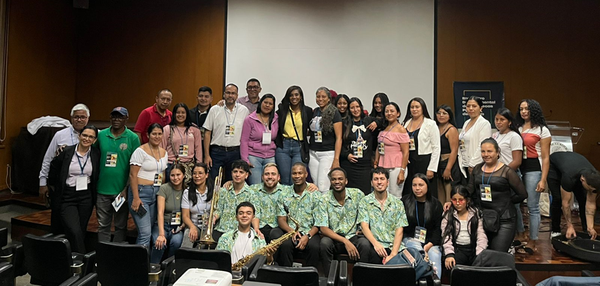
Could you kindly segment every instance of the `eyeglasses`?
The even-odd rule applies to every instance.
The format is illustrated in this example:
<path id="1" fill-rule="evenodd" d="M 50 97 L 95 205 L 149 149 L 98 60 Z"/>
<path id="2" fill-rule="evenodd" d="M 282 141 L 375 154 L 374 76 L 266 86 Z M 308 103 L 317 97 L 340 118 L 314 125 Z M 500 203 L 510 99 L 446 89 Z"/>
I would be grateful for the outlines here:
<path id="1" fill-rule="evenodd" d="M 465 202 L 465 199 L 464 198 L 460 198 L 456 199 L 457 198 L 452 198 L 451 200 L 452 202 L 457 204 L 461 204 Z"/>
<path id="2" fill-rule="evenodd" d="M 260 89 L 260 86 L 248 86 L 247 89 L 250 90 L 256 90 Z"/>
<path id="3" fill-rule="evenodd" d="M 85 116 L 73 116 L 72 119 L 78 121 L 82 121 L 87 119 L 89 117 Z"/>
<path id="4" fill-rule="evenodd" d="M 88 139 L 92 140 L 97 138 L 96 137 L 92 135 L 82 134 L 81 133 L 81 137 L 86 138 L 84 139 Z"/>

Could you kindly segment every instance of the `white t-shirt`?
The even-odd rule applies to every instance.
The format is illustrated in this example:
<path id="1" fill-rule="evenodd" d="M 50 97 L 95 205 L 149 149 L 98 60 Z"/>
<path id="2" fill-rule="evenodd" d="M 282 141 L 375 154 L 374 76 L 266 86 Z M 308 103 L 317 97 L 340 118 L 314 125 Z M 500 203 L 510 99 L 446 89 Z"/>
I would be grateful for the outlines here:
<path id="1" fill-rule="evenodd" d="M 130 165 L 141 166 L 137 176 L 139 178 L 152 181 L 155 179 L 155 175 L 164 172 L 167 167 L 168 159 L 167 151 L 164 156 L 158 161 L 151 155 L 147 153 L 139 146 L 133 153 L 130 159 Z"/>
<path id="2" fill-rule="evenodd" d="M 512 130 L 505 134 L 501 134 L 498 132 L 494 133 L 492 137 L 496 140 L 500 148 L 500 162 L 505 163 L 503 164 L 509 165 L 513 160 L 512 151 L 523 151 L 523 141 L 520 135 Z"/>
<path id="3" fill-rule="evenodd" d="M 238 261 L 248 255 L 253 254 L 252 247 L 252 241 L 254 237 L 254 233 L 251 231 L 244 233 L 238 230 L 237 237 L 232 250 L 231 257 L 232 265 Z"/>

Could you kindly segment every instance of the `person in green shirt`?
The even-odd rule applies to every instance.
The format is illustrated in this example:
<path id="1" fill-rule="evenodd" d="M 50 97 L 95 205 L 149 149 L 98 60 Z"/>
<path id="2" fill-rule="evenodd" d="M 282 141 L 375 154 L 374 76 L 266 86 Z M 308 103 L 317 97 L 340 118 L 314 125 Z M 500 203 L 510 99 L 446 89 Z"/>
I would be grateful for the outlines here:
<path id="1" fill-rule="evenodd" d="M 251 188 L 254 193 L 256 198 L 255 203 L 257 209 L 260 209 L 261 216 L 259 220 L 260 233 L 264 234 L 265 239 L 268 244 L 271 240 L 270 231 L 278 226 L 277 219 L 277 202 L 285 186 L 280 184 L 279 185 L 280 176 L 276 163 L 268 163 L 263 167 L 262 183 L 252 185 Z"/>
<path id="2" fill-rule="evenodd" d="M 227 188 L 221 188 L 217 204 L 214 213 L 216 224 L 213 231 L 213 238 L 217 243 L 222 234 L 228 231 L 236 229 L 238 224 L 236 220 L 236 214 L 234 211 L 239 203 L 246 201 L 251 202 L 257 201 L 256 200 L 254 193 L 246 183 L 245 181 L 249 174 L 250 168 L 247 162 L 242 160 L 237 160 L 232 163 L 231 170 L 233 183 Z M 259 229 L 259 222 L 260 210 L 256 210 L 256 216 L 252 221 L 252 225 L 258 236 L 264 238 Z"/>
<path id="3" fill-rule="evenodd" d="M 387 190 L 389 183 L 389 173 L 383 168 L 379 167 L 372 170 L 372 178 L 371 182 L 374 190 L 371 194 L 367 195 L 359 204 L 359 221 L 365 237 L 371 245 L 367 260 L 370 263 L 384 264 L 394 257 L 404 248 L 402 244 L 403 232 L 403 227 L 408 226 L 407 220 L 403 204 L 401 200 L 394 196 L 390 196 Z"/>
<path id="4" fill-rule="evenodd" d="M 352 260 L 366 262 L 371 244 L 366 240 L 358 240 L 362 236 L 357 235 L 358 215 L 358 209 L 360 201 L 365 197 L 364 193 L 359 189 L 346 187 L 348 182 L 346 171 L 339 167 L 331 170 L 328 175 L 330 182 L 331 189 L 322 195 L 321 201 L 318 205 L 318 215 L 316 216 L 316 224 L 320 229 L 323 236 L 320 243 L 320 255 L 326 277 L 329 273 L 329 268 L 334 257 L 342 253 L 347 253 Z"/>
<path id="5" fill-rule="evenodd" d="M 257 234 L 251 227 L 252 222 L 255 217 L 255 208 L 252 203 L 245 201 L 237 205 L 236 210 L 236 219 L 238 223 L 237 228 L 224 233 L 219 240 L 216 249 L 229 251 L 231 255 L 231 262 L 232 264 L 266 246 L 265 240 L 259 236 Z"/>
<path id="6" fill-rule="evenodd" d="M 110 114 L 110 119 L 111 127 L 99 131 L 97 143 L 101 153 L 101 157 L 99 178 L 97 186 L 97 195 L 96 208 L 98 223 L 98 241 L 111 241 L 111 224 L 114 217 L 114 223 L 115 231 L 113 239 L 114 242 L 120 242 L 125 241 L 127 228 L 128 212 L 128 208 L 125 202 L 130 166 L 129 164 L 131 155 L 140 145 L 139 137 L 132 131 L 127 128 L 126 124 L 129 117 L 128 110 L 123 107 L 115 107 Z M 112 204 L 118 197 L 116 202 L 120 203 L 120 207 L 117 212 Z"/>

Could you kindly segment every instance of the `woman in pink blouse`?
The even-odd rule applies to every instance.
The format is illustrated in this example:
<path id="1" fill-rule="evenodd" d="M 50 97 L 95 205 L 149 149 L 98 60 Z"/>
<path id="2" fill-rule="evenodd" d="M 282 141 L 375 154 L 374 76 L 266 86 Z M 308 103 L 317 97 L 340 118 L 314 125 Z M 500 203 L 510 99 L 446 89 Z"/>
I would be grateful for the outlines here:
<path id="1" fill-rule="evenodd" d="M 177 103 L 173 109 L 173 116 L 170 124 L 164 127 L 162 141 L 160 146 L 166 150 L 168 155 L 168 163 L 166 171 L 166 182 L 169 182 L 170 171 L 175 163 L 179 163 L 185 166 L 186 171 L 184 175 L 184 185 L 187 185 L 191 178 L 191 171 L 195 162 L 202 162 L 202 137 L 200 129 L 196 126 L 188 116 L 189 110 L 185 103 Z"/>
<path id="2" fill-rule="evenodd" d="M 374 163 L 374 167 L 382 167 L 389 170 L 389 180 L 390 182 L 388 190 L 390 194 L 400 198 L 402 194 L 403 185 L 406 177 L 406 167 L 408 163 L 409 145 L 410 140 L 406 129 L 397 121 L 401 114 L 399 107 L 395 102 L 389 102 L 384 109 L 385 121 L 383 127 L 385 128 L 378 134 L 377 150 Z"/>
<path id="3" fill-rule="evenodd" d="M 278 116 L 275 112 L 274 106 L 275 102 L 275 97 L 271 94 L 265 94 L 260 100 L 256 111 L 251 113 L 244 121 L 241 137 L 240 152 L 241 159 L 249 163 L 251 168 L 251 174 L 248 178 L 248 184 L 255 184 L 260 183 L 264 166 L 269 163 L 275 163 L 275 152 L 276 148 L 275 141 L 279 127 L 278 122 Z"/>

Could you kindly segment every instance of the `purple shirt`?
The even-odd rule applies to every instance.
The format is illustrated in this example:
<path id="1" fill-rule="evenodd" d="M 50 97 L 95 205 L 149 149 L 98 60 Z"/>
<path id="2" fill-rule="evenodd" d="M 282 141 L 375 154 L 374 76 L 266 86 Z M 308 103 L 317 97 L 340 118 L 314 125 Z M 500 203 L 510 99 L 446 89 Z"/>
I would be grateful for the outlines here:
<path id="1" fill-rule="evenodd" d="M 256 111 L 258 106 L 259 101 L 255 102 L 257 103 L 252 103 L 249 98 L 248 96 L 246 96 L 238 98 L 237 102 L 245 106 L 249 111 L 251 113 Z M 259 98 L 260 100 L 260 97 Z"/>
<path id="2" fill-rule="evenodd" d="M 256 112 L 252 112 L 244 121 L 243 127 L 241 135 L 240 154 L 242 159 L 248 162 L 248 156 L 250 155 L 262 158 L 271 158 L 275 156 L 276 145 L 275 144 L 275 140 L 278 130 L 278 116 L 275 112 L 270 128 L 271 135 L 269 144 L 262 144 L 263 132 L 267 132 L 267 128 L 260 120 Z"/>

